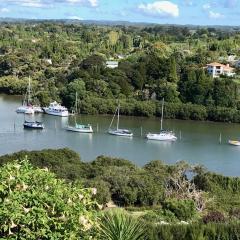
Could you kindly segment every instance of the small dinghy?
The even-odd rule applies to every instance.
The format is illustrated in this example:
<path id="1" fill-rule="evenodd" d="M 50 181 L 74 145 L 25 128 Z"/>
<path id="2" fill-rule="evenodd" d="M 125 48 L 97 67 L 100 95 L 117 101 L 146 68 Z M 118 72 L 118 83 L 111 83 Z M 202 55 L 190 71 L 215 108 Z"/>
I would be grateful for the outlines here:
<path id="1" fill-rule="evenodd" d="M 23 128 L 30 129 L 44 129 L 44 126 L 42 122 L 34 121 L 35 122 L 25 121 L 23 125 L 25 127 Z"/>
<path id="2" fill-rule="evenodd" d="M 234 140 L 230 140 L 227 142 L 231 145 L 238 146 L 240 146 L 240 141 Z"/>

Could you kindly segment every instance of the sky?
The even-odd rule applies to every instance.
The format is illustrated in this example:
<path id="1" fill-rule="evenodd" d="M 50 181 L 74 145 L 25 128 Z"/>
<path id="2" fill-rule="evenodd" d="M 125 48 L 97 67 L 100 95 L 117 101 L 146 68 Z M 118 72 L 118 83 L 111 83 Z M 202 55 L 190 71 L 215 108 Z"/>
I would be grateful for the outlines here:
<path id="1" fill-rule="evenodd" d="M 91 20 L 104 20 L 119 21 L 142 22 L 165 24 L 183 24 L 206 25 L 240 25 L 240 0 L 171 0 L 167 1 L 157 0 L 0 0 L 0 17 L 39 19 L 68 19 Z"/>

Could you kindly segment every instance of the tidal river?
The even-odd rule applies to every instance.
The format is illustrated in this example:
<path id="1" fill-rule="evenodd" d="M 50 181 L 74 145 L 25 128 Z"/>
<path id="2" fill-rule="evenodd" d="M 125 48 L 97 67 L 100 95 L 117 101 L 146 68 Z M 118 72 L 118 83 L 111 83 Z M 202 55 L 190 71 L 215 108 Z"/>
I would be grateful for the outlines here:
<path id="1" fill-rule="evenodd" d="M 164 120 L 163 124 L 164 128 L 174 130 L 178 138 L 175 143 L 148 141 L 143 136 L 149 132 L 158 132 L 160 128 L 160 119 L 154 118 L 120 117 L 120 127 L 127 128 L 133 130 L 134 136 L 132 139 L 108 135 L 106 132 L 111 121 L 112 116 L 78 116 L 76 120 L 80 123 L 91 123 L 95 132 L 92 134 L 82 134 L 66 131 L 64 128 L 68 123 L 73 124 L 75 120 L 74 117 L 64 118 L 57 117 L 44 114 L 35 114 L 35 116 L 25 116 L 25 120 L 34 120 L 43 121 L 45 125 L 45 130 L 23 130 L 24 115 L 15 113 L 16 108 L 21 105 L 21 98 L 12 96 L 0 95 L 0 155 L 11 153 L 21 150 L 37 150 L 47 148 L 58 148 L 67 147 L 79 152 L 83 161 L 89 161 L 94 160 L 97 156 L 102 155 L 124 158 L 132 161 L 137 165 L 142 166 L 152 160 L 162 160 L 170 164 L 183 160 L 193 164 L 202 164 L 210 170 L 231 176 L 240 176 L 240 147 L 231 146 L 227 144 L 228 139 L 240 139 L 240 124 L 220 123 L 171 120 Z M 220 132 L 222 137 L 221 145 L 219 141 Z"/>

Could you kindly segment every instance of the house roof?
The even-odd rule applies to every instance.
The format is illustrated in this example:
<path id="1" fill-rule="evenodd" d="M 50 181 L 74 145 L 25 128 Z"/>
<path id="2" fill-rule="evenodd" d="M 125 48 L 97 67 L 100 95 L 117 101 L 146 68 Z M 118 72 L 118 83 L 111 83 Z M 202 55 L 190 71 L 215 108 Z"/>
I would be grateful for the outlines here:
<path id="1" fill-rule="evenodd" d="M 228 65 L 226 65 L 216 62 L 214 62 L 206 65 L 209 66 L 217 67 L 218 66 L 223 67 L 224 70 L 230 70 L 231 71 L 232 70 L 233 72 L 234 68 L 230 67 L 228 63 Z"/>
<path id="2" fill-rule="evenodd" d="M 206 65 L 209 66 L 220 66 L 225 67 L 226 65 L 216 62 L 212 62 L 212 63 Z"/>

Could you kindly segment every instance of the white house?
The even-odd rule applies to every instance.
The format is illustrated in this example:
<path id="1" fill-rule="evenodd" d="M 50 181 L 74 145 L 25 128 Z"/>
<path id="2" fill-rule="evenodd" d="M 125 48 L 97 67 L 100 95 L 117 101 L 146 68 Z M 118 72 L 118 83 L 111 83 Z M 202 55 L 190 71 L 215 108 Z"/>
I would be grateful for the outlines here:
<path id="1" fill-rule="evenodd" d="M 212 62 L 214 63 L 207 64 L 207 69 L 208 73 L 214 77 L 215 79 L 215 77 L 219 77 L 221 75 L 225 75 L 231 77 L 235 75 L 234 68 L 230 67 L 229 64 L 226 65 L 215 62 Z"/>
<path id="2" fill-rule="evenodd" d="M 106 61 L 106 67 L 108 68 L 112 68 L 113 69 L 118 67 L 118 62 L 116 61 Z"/>

